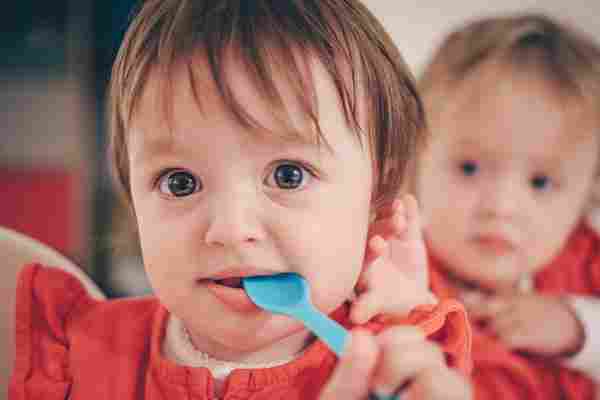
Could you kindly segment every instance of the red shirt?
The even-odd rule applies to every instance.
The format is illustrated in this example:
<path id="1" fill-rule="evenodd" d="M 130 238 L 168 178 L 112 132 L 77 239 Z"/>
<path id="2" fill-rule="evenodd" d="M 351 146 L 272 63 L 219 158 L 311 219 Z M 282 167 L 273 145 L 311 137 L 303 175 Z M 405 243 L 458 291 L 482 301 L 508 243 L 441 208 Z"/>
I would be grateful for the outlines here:
<path id="1" fill-rule="evenodd" d="M 90 297 L 77 279 L 60 270 L 35 264 L 26 267 L 20 274 L 17 293 L 16 330 L 17 355 L 9 392 L 12 400 L 39 399 L 147 399 L 213 399 L 213 379 L 209 370 L 178 365 L 165 358 L 160 351 L 169 312 L 153 297 L 97 301 Z M 224 399 L 232 400 L 255 399 L 315 399 L 336 365 L 336 357 L 322 342 L 316 341 L 298 359 L 283 365 L 266 369 L 235 370 L 228 376 L 224 388 Z M 415 309 L 402 323 L 417 325 L 441 343 L 450 365 L 466 373 L 470 371 L 470 332 L 464 310 L 457 301 L 447 300 L 436 306 L 422 306 Z M 348 327 L 347 308 L 343 307 L 332 316 Z M 365 326 L 375 332 L 384 329 L 382 325 L 371 323 Z"/>
<path id="2" fill-rule="evenodd" d="M 551 400 L 594 400 L 594 382 L 582 373 L 565 367 L 557 363 L 512 351 L 494 337 L 473 325 L 473 343 L 472 352 L 474 367 L 472 378 L 476 400 L 500 399 L 507 400 L 534 400 L 538 399 Z M 600 239 L 596 233 L 585 224 L 581 224 L 570 237 L 561 253 L 534 276 L 535 292 L 560 295 L 566 294 L 588 296 L 600 296 Z M 442 298 L 451 298 L 456 296 L 456 292 L 449 284 L 443 274 L 441 261 L 430 257 L 430 274 L 432 291 Z M 540 321 L 540 329 L 543 329 L 543 321 Z"/>

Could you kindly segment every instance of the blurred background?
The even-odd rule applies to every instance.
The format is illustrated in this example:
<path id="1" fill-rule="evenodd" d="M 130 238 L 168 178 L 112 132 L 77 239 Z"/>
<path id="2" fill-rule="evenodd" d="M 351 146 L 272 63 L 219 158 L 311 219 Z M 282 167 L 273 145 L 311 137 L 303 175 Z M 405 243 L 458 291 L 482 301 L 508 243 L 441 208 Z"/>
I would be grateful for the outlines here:
<path id="1" fill-rule="evenodd" d="M 75 261 L 92 277 L 109 297 L 143 294 L 149 292 L 129 212 L 119 202 L 112 190 L 105 154 L 107 135 L 105 96 L 112 62 L 135 2 L 131 0 L 19 0 L 6 3 L 2 11 L 6 13 L 0 37 L 0 116 L 0 224 L 30 235 L 55 248 Z M 576 26 L 600 40 L 600 2 L 596 0 L 506 0 L 494 3 L 475 0 L 436 1 L 424 0 L 415 1 L 365 0 L 366 4 L 382 21 L 394 38 L 412 69 L 417 75 L 433 50 L 448 31 L 469 18 L 516 11 L 540 11 Z"/>

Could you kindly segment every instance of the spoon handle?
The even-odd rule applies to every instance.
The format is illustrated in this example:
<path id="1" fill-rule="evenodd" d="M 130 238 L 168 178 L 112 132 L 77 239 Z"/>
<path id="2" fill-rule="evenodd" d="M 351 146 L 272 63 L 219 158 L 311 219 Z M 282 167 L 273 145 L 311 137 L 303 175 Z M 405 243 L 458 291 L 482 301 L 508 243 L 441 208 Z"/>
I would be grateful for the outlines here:
<path id="1" fill-rule="evenodd" d="M 303 307 L 299 307 L 294 310 L 295 317 L 302 321 L 305 326 L 324 342 L 340 357 L 342 353 L 348 336 L 348 332 L 344 327 L 321 312 L 311 305 L 310 306 L 304 305 Z"/>
<path id="2" fill-rule="evenodd" d="M 347 330 L 337 322 L 321 312 L 311 304 L 305 304 L 295 309 L 294 310 L 293 316 L 303 322 L 305 326 L 324 342 L 340 357 L 342 353 L 349 334 Z M 400 394 L 389 396 L 383 396 L 375 392 L 370 392 L 368 400 L 401 400 Z"/>

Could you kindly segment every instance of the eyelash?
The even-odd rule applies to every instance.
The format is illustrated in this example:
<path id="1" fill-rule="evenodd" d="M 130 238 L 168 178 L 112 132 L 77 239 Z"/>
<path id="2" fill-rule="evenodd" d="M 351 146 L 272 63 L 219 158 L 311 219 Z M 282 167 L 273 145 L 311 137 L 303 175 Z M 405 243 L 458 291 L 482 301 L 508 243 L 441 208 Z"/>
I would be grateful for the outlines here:
<path id="1" fill-rule="evenodd" d="M 547 175 L 541 174 L 537 174 L 530 179 L 530 183 L 533 189 L 537 191 L 547 191 L 554 188 L 556 186 L 554 180 Z M 539 178 L 543 179 L 546 184 L 542 187 L 536 187 L 536 180 L 541 179 Z"/>
<path id="2" fill-rule="evenodd" d="M 535 174 L 529 179 L 529 183 L 534 191 L 546 191 L 551 189 L 555 187 L 556 185 L 555 181 L 549 176 L 545 174 Z M 472 160 L 460 161 L 459 167 L 461 174 L 466 177 L 471 177 L 478 173 L 480 169 L 479 163 Z M 536 180 L 538 183 L 540 179 L 543 179 L 543 187 L 536 187 Z M 471 172 L 467 172 L 467 167 L 471 167 Z"/>
<path id="3" fill-rule="evenodd" d="M 266 182 L 279 167 L 285 165 L 292 165 L 297 167 L 308 174 L 311 179 L 314 178 L 319 179 L 319 174 L 315 173 L 316 169 L 311 165 L 302 161 L 286 159 L 282 159 L 273 162 L 268 175 L 262 182 Z M 160 187 L 166 177 L 178 172 L 182 172 L 190 174 L 194 179 L 197 187 L 194 191 L 188 195 L 179 197 L 186 197 L 202 189 L 202 180 L 198 178 L 191 172 L 183 168 L 168 168 L 159 172 L 153 182 L 153 187 L 160 191 Z M 292 189 L 274 188 L 284 192 L 295 192 L 300 190 L 304 187 Z M 179 196 L 170 193 L 163 193 L 167 196 L 175 198 Z"/>
<path id="4" fill-rule="evenodd" d="M 186 197 L 192 194 L 197 192 L 202 189 L 202 181 L 196 177 L 193 173 L 186 169 L 182 168 L 169 168 L 163 170 L 159 173 L 154 181 L 153 186 L 155 188 L 162 194 L 171 198 Z M 183 196 L 177 196 L 172 193 L 165 193 L 161 191 L 161 186 L 166 178 L 174 175 L 176 173 L 186 173 L 193 177 L 195 182 L 196 186 L 193 192 L 187 195 Z"/>
<path id="5" fill-rule="evenodd" d="M 268 174 L 263 181 L 265 183 L 272 177 L 279 167 L 286 165 L 290 165 L 299 168 L 304 172 L 308 173 L 310 179 L 316 178 L 317 180 L 320 176 L 314 171 L 316 171 L 314 167 L 303 161 L 286 159 L 281 160 L 277 160 L 272 163 Z M 305 185 L 299 188 L 295 188 L 287 189 L 274 187 L 270 186 L 270 188 L 284 192 L 295 192 L 299 191 L 303 189 Z"/>
<path id="6" fill-rule="evenodd" d="M 459 167 L 462 174 L 467 177 L 471 177 L 476 174 L 479 170 L 479 165 L 476 161 L 470 160 L 464 160 L 466 161 L 461 161 Z M 472 167 L 473 170 L 471 172 L 467 172 L 467 167 Z"/>

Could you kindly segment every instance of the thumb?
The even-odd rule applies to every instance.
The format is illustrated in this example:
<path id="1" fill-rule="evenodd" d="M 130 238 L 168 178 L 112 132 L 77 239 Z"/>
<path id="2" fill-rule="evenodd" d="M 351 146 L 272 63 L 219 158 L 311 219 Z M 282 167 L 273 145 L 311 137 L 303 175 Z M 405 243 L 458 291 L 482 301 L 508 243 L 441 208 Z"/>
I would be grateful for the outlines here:
<path id="1" fill-rule="evenodd" d="M 350 313 L 350 320 L 355 324 L 364 324 L 381 312 L 383 307 L 380 303 L 380 297 L 372 290 L 361 293 L 351 306 Z"/>
<path id="2" fill-rule="evenodd" d="M 319 400 L 360 400 L 365 399 L 369 391 L 369 381 L 377 361 L 378 347 L 374 337 L 367 332 L 359 329 L 356 329 L 351 332 L 343 354 L 338 363 L 332 375 L 320 395 Z"/>

